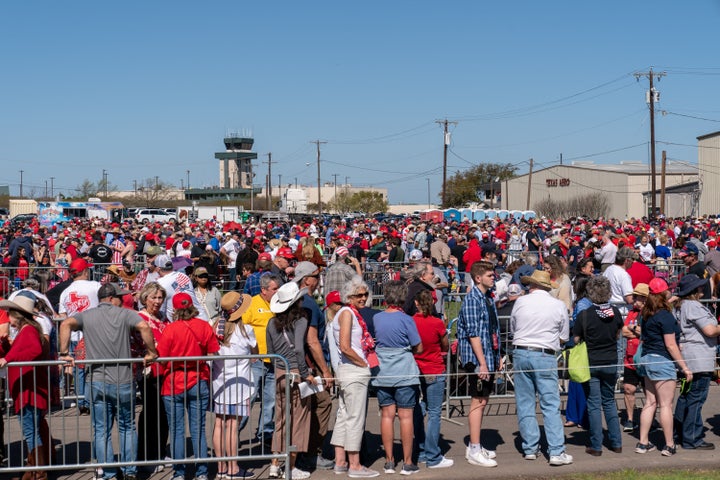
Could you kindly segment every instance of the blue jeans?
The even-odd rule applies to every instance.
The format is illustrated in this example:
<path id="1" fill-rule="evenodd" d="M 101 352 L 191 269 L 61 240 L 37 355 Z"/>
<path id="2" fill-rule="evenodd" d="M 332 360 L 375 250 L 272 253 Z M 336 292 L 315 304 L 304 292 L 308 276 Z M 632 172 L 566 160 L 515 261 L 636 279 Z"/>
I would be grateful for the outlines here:
<path id="1" fill-rule="evenodd" d="M 228 268 L 229 282 L 227 289 L 230 290 L 234 290 L 237 284 L 237 278 L 236 280 L 237 271 L 236 267 L 232 266 L 234 267 Z"/>
<path id="2" fill-rule="evenodd" d="M 442 460 L 443 456 L 439 446 L 439 442 L 442 408 L 445 392 L 446 379 L 444 374 L 435 376 L 434 381 L 429 382 L 433 377 L 421 377 L 421 382 L 420 386 L 422 394 L 422 399 L 417 405 L 414 410 L 414 425 L 415 439 L 418 443 L 419 449 L 419 460 L 423 460 L 427 462 L 428 466 L 436 465 Z M 424 428 L 424 415 L 428 414 L 427 428 Z"/>
<path id="3" fill-rule="evenodd" d="M 254 389 L 253 394 L 250 400 L 251 405 L 255 402 L 261 390 L 262 392 L 262 405 L 261 416 L 258 422 L 257 437 L 261 439 L 263 436 L 268 437 L 272 437 L 274 430 L 275 389 L 276 387 L 274 365 L 271 363 L 260 361 L 251 362 L 251 372 Z M 243 417 L 240 425 L 240 429 L 244 428 L 248 421 L 249 417 Z"/>
<path id="4" fill-rule="evenodd" d="M 540 437 L 540 431 L 536 415 L 536 396 L 539 397 L 540 404 L 548 446 L 548 453 L 552 456 L 560 455 L 565 451 L 564 440 L 564 429 L 560 409 L 560 399 L 558 382 L 557 361 L 554 355 L 525 350 L 514 350 L 513 357 L 516 406 L 519 428 L 522 440 L 522 449 L 525 454 L 535 454 L 539 447 Z"/>
<path id="5" fill-rule="evenodd" d="M 597 451 L 602 451 L 603 435 L 601 408 L 608 430 L 608 439 L 611 448 L 618 448 L 622 446 L 622 439 L 614 392 L 615 385 L 617 381 L 617 371 L 616 367 L 590 367 L 591 378 L 584 386 L 587 399 L 587 404 L 590 432 L 590 448 Z"/>
<path id="6" fill-rule="evenodd" d="M 88 384 L 90 390 L 92 403 L 91 420 L 93 427 L 93 443 L 96 457 L 99 463 L 114 462 L 114 453 L 112 443 L 112 429 L 115 418 L 117 418 L 120 455 L 120 462 L 135 462 L 137 454 L 137 435 L 135 427 L 135 394 L 132 384 L 117 384 L 93 381 Z M 137 475 L 137 466 L 121 467 L 124 475 Z M 104 468 L 104 478 L 109 479 L 116 476 L 117 468 Z"/>
<path id="7" fill-rule="evenodd" d="M 711 377 L 711 373 L 699 373 L 694 375 L 690 390 L 687 394 L 681 394 L 677 400 L 674 416 L 676 427 L 676 432 L 682 435 L 682 446 L 686 448 L 693 448 L 703 443 L 704 435 L 703 419 L 701 411 L 704 404 L 707 398 Z"/>
<path id="8" fill-rule="evenodd" d="M 178 460 L 188 456 L 185 450 L 185 408 L 187 407 L 189 430 L 194 454 L 197 459 L 208 458 L 206 435 L 206 413 L 209 401 L 209 388 L 206 381 L 201 380 L 195 385 L 181 394 L 175 395 L 164 395 L 163 400 L 170 430 L 170 437 L 172 458 Z M 173 477 L 184 477 L 186 467 L 184 463 L 173 463 Z M 195 476 L 208 475 L 208 463 L 196 463 Z"/>
<path id="9" fill-rule="evenodd" d="M 22 432 L 28 447 L 28 451 L 31 452 L 36 448 L 43 445 L 40 435 L 40 424 L 45 414 L 43 410 L 38 409 L 33 406 L 27 405 L 20 410 L 18 418 Z"/>

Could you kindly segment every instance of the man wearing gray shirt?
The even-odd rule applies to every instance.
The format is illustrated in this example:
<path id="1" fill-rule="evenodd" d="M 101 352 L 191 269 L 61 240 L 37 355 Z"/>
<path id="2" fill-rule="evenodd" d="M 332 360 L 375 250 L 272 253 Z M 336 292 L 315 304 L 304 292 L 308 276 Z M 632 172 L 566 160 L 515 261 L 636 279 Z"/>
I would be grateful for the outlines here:
<path id="1" fill-rule="evenodd" d="M 518 421 L 524 455 L 526 460 L 536 460 L 540 454 L 540 432 L 536 416 L 536 396 L 540 397 L 540 403 L 548 446 L 549 464 L 555 466 L 572 464 L 573 458 L 565 452 L 564 426 L 561 418 L 557 366 L 557 356 L 561 349 L 561 344 L 569 339 L 569 320 L 566 306 L 563 302 L 550 296 L 549 291 L 557 286 L 546 271 L 535 270 L 532 275 L 521 277 L 521 282 L 528 287 L 529 293 L 517 299 L 511 313 L 510 330 L 514 348 L 513 359 L 514 379 Z"/>
<path id="2" fill-rule="evenodd" d="M 129 363 L 88 364 L 88 384 L 91 400 L 94 450 L 98 463 L 113 462 L 114 456 L 111 435 L 113 422 L 117 416 L 120 454 L 119 461 L 132 463 L 122 468 L 124 480 L 136 480 L 137 468 L 134 464 L 137 456 L 137 433 L 135 427 L 134 398 L 132 369 Z M 87 360 L 101 360 L 114 359 L 121 363 L 130 357 L 130 337 L 135 329 L 139 332 L 147 350 L 144 360 L 146 364 L 157 358 L 153 335 L 149 326 L 135 311 L 122 308 L 122 297 L 130 292 L 120 288 L 115 284 L 110 283 L 102 286 L 98 292 L 99 305 L 64 320 L 60 327 L 60 359 L 73 363 L 74 359 L 68 353 L 71 331 L 79 330 L 84 333 Z M 116 468 L 104 468 L 103 478 L 109 480 L 116 477 Z"/>

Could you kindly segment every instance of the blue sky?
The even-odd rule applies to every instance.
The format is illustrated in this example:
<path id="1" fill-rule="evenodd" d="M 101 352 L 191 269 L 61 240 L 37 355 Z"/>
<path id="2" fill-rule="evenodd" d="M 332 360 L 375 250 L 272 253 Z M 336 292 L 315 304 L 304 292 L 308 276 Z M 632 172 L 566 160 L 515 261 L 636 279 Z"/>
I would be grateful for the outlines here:
<path id="1" fill-rule="evenodd" d="M 433 201 L 440 192 L 443 137 L 437 119 L 454 120 L 448 175 L 482 162 L 514 163 L 524 172 L 531 156 L 539 168 L 559 162 L 559 157 L 613 164 L 622 160 L 649 161 L 649 115 L 645 102 L 646 78 L 637 83 L 631 73 L 654 68 L 668 73 L 657 85 L 662 97 L 657 109 L 671 113 L 656 116 L 656 136 L 658 147 L 672 159 L 697 162 L 696 136 L 720 130 L 719 65 L 717 53 L 720 1 L 541 1 L 489 2 L 480 1 L 250 2 L 221 1 L 93 2 L 4 2 L 0 7 L 0 168 L 0 184 L 10 184 L 12 194 L 18 194 L 21 168 L 25 190 L 41 194 L 52 175 L 56 191 L 72 190 L 86 178 L 97 182 L 106 168 L 111 183 L 130 190 L 134 181 L 157 176 L 177 185 L 190 169 L 191 187 L 217 185 L 219 167 L 214 156 L 228 130 L 252 130 L 258 155 L 256 184 L 264 184 L 266 152 L 273 153 L 273 182 L 316 184 L 315 139 L 329 142 L 322 146 L 322 182 L 340 182 L 387 187 L 391 202 L 426 202 L 428 177 Z"/>

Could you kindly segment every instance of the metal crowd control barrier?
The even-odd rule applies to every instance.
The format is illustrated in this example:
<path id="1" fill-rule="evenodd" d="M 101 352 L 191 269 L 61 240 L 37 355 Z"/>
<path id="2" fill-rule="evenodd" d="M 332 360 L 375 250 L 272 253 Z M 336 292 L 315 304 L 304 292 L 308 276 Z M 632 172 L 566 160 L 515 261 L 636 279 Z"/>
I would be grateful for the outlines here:
<path id="1" fill-rule="evenodd" d="M 275 459 L 285 460 L 287 466 L 294 448 L 291 436 L 291 382 L 286 382 L 284 403 L 286 426 L 282 452 L 272 452 L 261 440 L 257 440 L 252 427 L 262 420 L 262 404 L 252 406 L 249 400 L 245 402 L 250 419 L 244 435 L 238 428 L 234 432 L 238 441 L 236 454 L 208 456 L 206 451 L 199 459 L 196 450 L 192 457 L 186 447 L 188 438 L 204 421 L 206 430 L 202 432 L 206 439 L 213 439 L 213 414 L 203 409 L 195 424 L 190 424 L 191 410 L 195 401 L 186 392 L 173 397 L 188 418 L 188 424 L 182 423 L 181 442 L 182 456 L 172 458 L 173 426 L 174 414 L 162 416 L 162 406 L 172 401 L 160 394 L 161 380 L 149 374 L 156 366 L 169 365 L 168 376 L 177 370 L 198 372 L 205 361 L 210 365 L 209 402 L 212 411 L 213 397 L 226 393 L 212 391 L 212 380 L 215 376 L 228 377 L 224 385 L 229 390 L 233 388 L 243 366 L 238 361 L 247 361 L 246 385 L 251 385 L 250 362 L 270 358 L 273 362 L 279 360 L 286 367 L 275 371 L 290 376 L 289 365 L 284 357 L 276 355 L 164 357 L 143 369 L 142 359 L 80 360 L 88 371 L 105 367 L 113 369 L 132 369 L 134 381 L 126 389 L 116 382 L 92 381 L 88 372 L 85 394 L 91 405 L 91 416 L 80 415 L 77 408 L 67 400 L 53 406 L 44 418 L 47 422 L 47 434 L 41 422 L 33 421 L 33 429 L 38 432 L 43 442 L 50 441 L 46 465 L 24 465 L 29 452 L 23 438 L 23 430 L 8 392 L 4 401 L 6 408 L 1 418 L 0 434 L 4 433 L 3 450 L 8 463 L 2 470 L 5 474 L 36 471 L 85 470 L 134 466 L 151 469 L 169 464 L 192 464 L 234 461 L 241 462 L 241 468 L 249 468 L 247 463 Z M 61 361 L 11 362 L 7 368 L 32 368 L 31 386 L 22 375 L 19 381 L 20 392 L 28 388 L 37 391 L 40 378 L 39 369 L 47 369 L 48 379 L 52 370 L 65 368 L 69 365 Z M 129 450 L 122 439 L 127 428 L 132 428 L 135 439 Z M 212 371 L 218 366 L 216 362 L 231 363 L 230 369 L 222 372 Z M 98 453 L 97 447 L 108 449 L 112 447 L 115 456 L 105 461 L 97 460 L 111 453 L 107 450 Z M 168 438 L 161 441 L 164 420 L 168 421 Z M 220 448 L 224 449 L 227 435 L 222 424 Z M 101 441 L 95 441 L 95 435 L 100 435 L 107 426 L 107 436 Z M 158 441 L 152 446 L 143 440 L 154 435 Z M 257 393 L 261 393 L 265 383 L 263 378 Z M 198 437 L 193 439 L 194 451 L 198 444 Z M 111 413 L 115 419 L 99 416 Z M 142 436 L 138 449 L 138 429 Z M 207 445 L 214 448 L 213 441 L 206 441 Z M 135 421 L 136 413 L 140 413 L 140 421 Z M 123 449 L 133 455 L 123 454 Z"/>

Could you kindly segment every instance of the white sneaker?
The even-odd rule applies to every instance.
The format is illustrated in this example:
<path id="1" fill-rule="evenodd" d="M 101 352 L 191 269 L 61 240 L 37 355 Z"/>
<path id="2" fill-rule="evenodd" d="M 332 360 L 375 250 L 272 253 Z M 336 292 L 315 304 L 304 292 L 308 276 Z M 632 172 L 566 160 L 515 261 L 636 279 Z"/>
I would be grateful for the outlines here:
<path id="1" fill-rule="evenodd" d="M 496 451 L 488 450 L 481 446 L 481 450 L 484 455 L 488 458 L 491 459 L 495 459 L 497 455 L 496 456 Z"/>
<path id="2" fill-rule="evenodd" d="M 280 466 L 271 464 L 269 467 L 268 476 L 270 478 L 279 478 L 281 475 L 281 470 Z"/>
<path id="3" fill-rule="evenodd" d="M 433 469 L 448 468 L 453 466 L 455 462 L 451 459 L 447 459 L 449 458 L 442 457 L 442 460 L 438 463 L 434 465 L 428 465 L 428 469 Z"/>
<path id="4" fill-rule="evenodd" d="M 557 466 L 568 465 L 573 463 L 573 457 L 564 452 L 559 455 L 550 456 L 549 464 L 553 466 Z"/>
<path id="5" fill-rule="evenodd" d="M 473 454 L 469 452 L 467 459 L 470 464 L 476 465 L 484 467 L 497 467 L 497 462 L 493 459 L 489 458 L 483 454 L 482 449 Z"/>
<path id="6" fill-rule="evenodd" d="M 310 472 L 304 471 L 297 468 L 293 468 L 291 474 L 293 479 L 302 480 L 310 478 Z M 287 478 L 286 474 L 284 472 L 282 478 Z"/>

